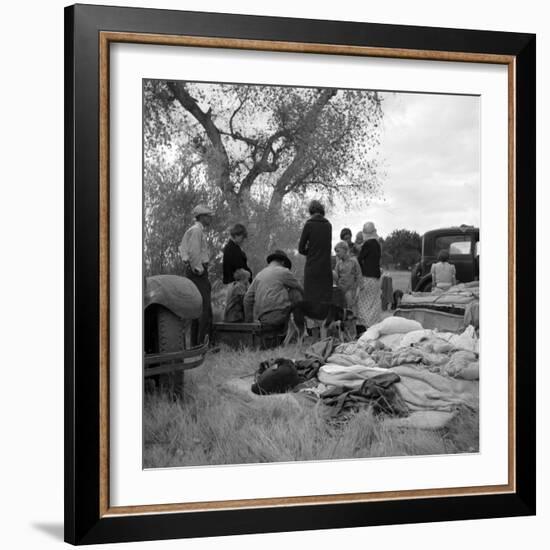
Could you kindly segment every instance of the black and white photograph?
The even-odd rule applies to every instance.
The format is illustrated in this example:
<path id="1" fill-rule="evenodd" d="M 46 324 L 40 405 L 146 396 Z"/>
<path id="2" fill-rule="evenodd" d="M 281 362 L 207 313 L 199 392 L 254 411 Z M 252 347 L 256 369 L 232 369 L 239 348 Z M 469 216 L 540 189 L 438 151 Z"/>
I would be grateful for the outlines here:
<path id="1" fill-rule="evenodd" d="M 507 550 L 550 539 L 550 436 L 546 336 L 550 329 L 549 254 L 545 252 L 550 232 L 550 131 L 550 20 L 542 2 L 494 4 L 463 0 L 455 11 L 435 0 L 380 2 L 253 2 L 249 0 L 105 0 L 100 3 L 8 2 L 4 11 L 2 112 L 3 146 L 3 358 L 2 547 L 11 550 L 54 550 L 65 546 L 165 550 L 351 549 L 462 550 L 487 546 Z"/>
<path id="2" fill-rule="evenodd" d="M 143 79 L 143 199 L 144 351 L 143 468 L 151 468 L 473 453 L 479 452 L 479 358 L 480 96 L 331 88 Z"/>

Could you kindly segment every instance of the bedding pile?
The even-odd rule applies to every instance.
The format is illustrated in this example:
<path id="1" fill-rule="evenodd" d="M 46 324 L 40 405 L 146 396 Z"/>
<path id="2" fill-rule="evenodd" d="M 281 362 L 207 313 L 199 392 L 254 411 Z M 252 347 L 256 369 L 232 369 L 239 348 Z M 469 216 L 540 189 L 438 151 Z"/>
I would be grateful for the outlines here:
<path id="1" fill-rule="evenodd" d="M 369 328 L 356 342 L 340 343 L 331 338 L 317 343 L 306 351 L 306 358 L 297 362 L 279 357 L 269 365 L 271 382 L 279 376 L 286 377 L 284 383 L 272 387 L 301 394 L 327 408 L 328 417 L 347 417 L 360 409 L 370 407 L 387 425 L 428 430 L 440 429 L 453 419 L 457 411 L 463 407 L 475 410 L 479 407 L 479 340 L 475 329 L 471 324 L 460 333 L 440 332 L 434 329 L 425 329 L 417 321 L 396 317 L 389 317 L 380 323 Z M 279 392 L 262 386 L 262 378 L 265 374 L 265 364 L 263 372 L 257 371 L 254 384 L 255 393 L 266 394 Z"/>

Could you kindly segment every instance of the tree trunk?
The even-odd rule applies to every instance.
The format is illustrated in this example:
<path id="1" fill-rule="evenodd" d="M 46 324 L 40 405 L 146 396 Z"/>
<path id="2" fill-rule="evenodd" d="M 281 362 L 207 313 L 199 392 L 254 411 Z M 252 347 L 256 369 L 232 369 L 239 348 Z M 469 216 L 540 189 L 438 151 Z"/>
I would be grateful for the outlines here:
<path id="1" fill-rule="evenodd" d="M 210 110 L 206 112 L 202 111 L 195 99 L 190 95 L 186 88 L 184 83 L 176 82 L 168 82 L 167 85 L 181 106 L 199 122 L 206 133 L 214 152 L 214 157 L 216 165 L 211 172 L 214 174 L 215 183 L 222 191 L 228 195 L 232 193 L 230 174 L 229 160 L 228 155 L 223 143 L 219 130 L 213 122 Z"/>
<path id="2" fill-rule="evenodd" d="M 270 199 L 269 208 L 269 212 L 273 212 L 274 213 L 280 211 L 281 209 L 284 196 L 284 193 L 279 192 L 278 190 L 274 189 L 272 195 Z"/>

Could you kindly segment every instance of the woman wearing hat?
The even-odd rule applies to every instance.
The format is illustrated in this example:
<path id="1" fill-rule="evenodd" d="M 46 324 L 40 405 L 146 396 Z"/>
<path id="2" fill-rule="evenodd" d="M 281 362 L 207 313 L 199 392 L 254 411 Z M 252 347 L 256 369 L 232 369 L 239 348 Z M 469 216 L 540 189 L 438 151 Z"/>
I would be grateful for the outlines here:
<path id="1" fill-rule="evenodd" d="M 325 213 L 323 205 L 317 200 L 312 200 L 309 205 L 310 218 L 305 223 L 299 243 L 298 252 L 306 257 L 304 273 L 304 300 L 316 303 L 331 303 L 333 281 L 331 255 L 332 227 L 329 221 L 324 217 Z"/>
<path id="2" fill-rule="evenodd" d="M 363 233 L 364 241 L 357 259 L 360 265 L 362 273 L 362 284 L 358 296 L 358 323 L 367 328 L 379 322 L 381 317 L 381 300 L 380 279 L 381 273 L 380 269 L 381 249 L 375 226 L 373 222 L 366 222 L 363 227 Z"/>

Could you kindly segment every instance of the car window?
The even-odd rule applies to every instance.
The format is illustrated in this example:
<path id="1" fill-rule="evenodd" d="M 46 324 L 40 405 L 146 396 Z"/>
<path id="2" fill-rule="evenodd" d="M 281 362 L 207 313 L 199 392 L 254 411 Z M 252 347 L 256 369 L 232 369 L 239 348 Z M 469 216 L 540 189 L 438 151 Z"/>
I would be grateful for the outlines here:
<path id="1" fill-rule="evenodd" d="M 442 250 L 448 250 L 450 256 L 470 255 L 472 247 L 471 237 L 468 235 L 452 235 L 450 236 L 440 236 L 435 239 L 435 256 Z"/>
<path id="2" fill-rule="evenodd" d="M 471 248 L 471 242 L 460 241 L 458 242 L 454 242 L 450 243 L 449 249 L 449 253 L 451 256 L 456 255 L 466 255 L 470 254 Z"/>

